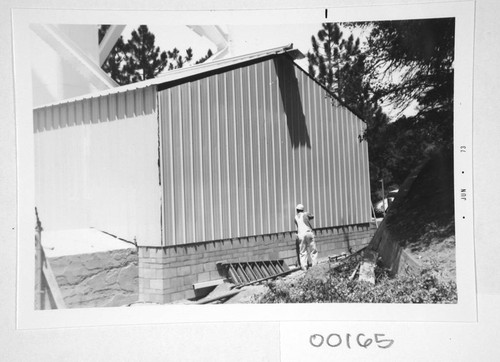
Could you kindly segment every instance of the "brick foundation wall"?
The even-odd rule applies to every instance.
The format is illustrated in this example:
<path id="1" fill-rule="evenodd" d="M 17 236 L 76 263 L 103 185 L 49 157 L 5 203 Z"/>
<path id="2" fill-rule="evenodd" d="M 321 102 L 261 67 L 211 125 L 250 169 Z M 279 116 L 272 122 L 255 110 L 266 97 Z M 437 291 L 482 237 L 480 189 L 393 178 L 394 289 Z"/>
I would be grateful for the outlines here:
<path id="1" fill-rule="evenodd" d="M 193 285 L 195 283 L 218 279 L 226 277 L 216 268 L 217 261 L 242 262 L 265 260 L 284 259 L 288 265 L 296 265 L 296 234 L 292 232 L 230 239 L 173 246 L 158 247 L 154 246 L 139 246 L 139 300 L 143 302 L 166 303 L 176 300 L 194 298 Z M 341 227 L 316 229 L 316 242 L 320 259 L 347 251 L 349 247 L 356 251 L 370 242 L 375 230 L 366 224 Z"/>

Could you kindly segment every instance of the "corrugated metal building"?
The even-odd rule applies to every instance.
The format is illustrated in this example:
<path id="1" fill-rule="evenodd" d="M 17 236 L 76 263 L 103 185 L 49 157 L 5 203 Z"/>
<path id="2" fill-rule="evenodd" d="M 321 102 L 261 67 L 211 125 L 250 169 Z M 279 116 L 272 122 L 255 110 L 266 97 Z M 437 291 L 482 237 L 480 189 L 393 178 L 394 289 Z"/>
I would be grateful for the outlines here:
<path id="1" fill-rule="evenodd" d="M 36 203 L 46 229 L 72 229 L 93 227 L 145 246 L 166 246 L 293 231 L 294 206 L 300 202 L 316 215 L 315 228 L 365 224 L 370 221 L 370 198 L 367 143 L 358 141 L 366 125 L 355 114 L 334 100 L 324 88 L 292 61 L 299 53 L 289 46 L 169 72 L 167 76 L 34 109 L 36 196 Z"/>

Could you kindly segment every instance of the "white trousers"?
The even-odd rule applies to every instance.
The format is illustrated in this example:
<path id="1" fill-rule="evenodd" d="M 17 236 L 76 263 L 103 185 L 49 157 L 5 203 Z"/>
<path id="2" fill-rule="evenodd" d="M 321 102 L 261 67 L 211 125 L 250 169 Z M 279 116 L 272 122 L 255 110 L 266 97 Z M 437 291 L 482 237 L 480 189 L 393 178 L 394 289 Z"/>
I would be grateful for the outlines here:
<path id="1" fill-rule="evenodd" d="M 311 263 L 313 266 L 317 264 L 318 250 L 317 252 L 314 233 L 312 231 L 308 231 L 302 235 L 298 235 L 299 241 L 299 252 L 301 268 L 306 271 L 308 263 L 308 253 L 311 259 Z"/>

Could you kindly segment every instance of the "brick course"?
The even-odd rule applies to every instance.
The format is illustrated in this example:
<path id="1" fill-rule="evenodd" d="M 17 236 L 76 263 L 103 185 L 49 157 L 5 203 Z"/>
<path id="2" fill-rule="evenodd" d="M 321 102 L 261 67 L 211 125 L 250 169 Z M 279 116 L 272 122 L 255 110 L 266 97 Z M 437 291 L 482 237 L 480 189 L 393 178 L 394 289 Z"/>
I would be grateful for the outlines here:
<path id="1" fill-rule="evenodd" d="M 264 260 L 284 259 L 287 264 L 296 265 L 296 236 L 292 231 L 278 234 L 237 238 L 173 246 L 159 247 L 139 246 L 139 284 L 140 300 L 145 302 L 166 303 L 176 300 L 195 297 L 191 284 L 223 278 L 224 276 L 217 270 L 216 261 L 241 262 Z M 320 258 L 345 252 L 350 248 L 357 250 L 368 244 L 375 231 L 367 224 L 317 229 L 315 238 Z"/>

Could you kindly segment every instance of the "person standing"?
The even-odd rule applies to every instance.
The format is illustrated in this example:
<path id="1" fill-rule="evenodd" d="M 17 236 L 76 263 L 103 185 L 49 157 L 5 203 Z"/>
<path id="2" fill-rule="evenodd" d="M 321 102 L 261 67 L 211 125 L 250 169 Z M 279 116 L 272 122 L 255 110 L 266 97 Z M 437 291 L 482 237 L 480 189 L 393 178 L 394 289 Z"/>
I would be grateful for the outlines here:
<path id="1" fill-rule="evenodd" d="M 317 263 L 318 252 L 316 248 L 315 237 L 310 221 L 315 217 L 310 212 L 304 212 L 304 207 L 302 204 L 298 204 L 296 207 L 295 223 L 297 228 L 297 234 L 299 242 L 299 247 L 300 265 L 303 270 L 307 270 L 308 264 L 308 258 L 310 257 L 312 266 L 316 265 Z"/>

